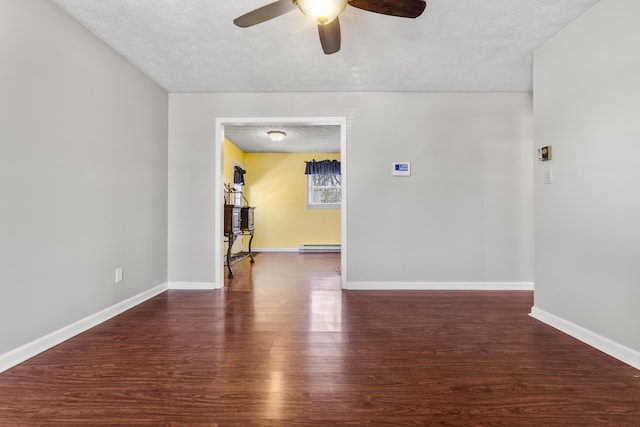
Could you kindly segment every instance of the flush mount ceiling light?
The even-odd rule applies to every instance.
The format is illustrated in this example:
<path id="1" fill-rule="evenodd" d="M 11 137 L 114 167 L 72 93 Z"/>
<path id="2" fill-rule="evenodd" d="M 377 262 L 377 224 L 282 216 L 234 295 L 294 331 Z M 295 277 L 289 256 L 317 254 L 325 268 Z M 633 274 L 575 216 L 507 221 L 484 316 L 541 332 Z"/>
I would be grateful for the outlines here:
<path id="1" fill-rule="evenodd" d="M 268 131 L 267 133 L 270 139 L 274 142 L 280 142 L 285 138 L 286 134 L 284 131 L 276 130 L 272 131 Z"/>
<path id="2" fill-rule="evenodd" d="M 332 54 L 340 51 L 341 41 L 340 25 L 338 16 L 344 11 L 347 5 L 366 11 L 386 15 L 408 18 L 416 18 L 421 15 L 426 6 L 425 0 L 277 0 L 249 12 L 235 19 L 234 24 L 243 28 L 252 26 L 280 16 L 297 8 L 306 15 L 318 23 L 318 32 L 324 54 Z"/>

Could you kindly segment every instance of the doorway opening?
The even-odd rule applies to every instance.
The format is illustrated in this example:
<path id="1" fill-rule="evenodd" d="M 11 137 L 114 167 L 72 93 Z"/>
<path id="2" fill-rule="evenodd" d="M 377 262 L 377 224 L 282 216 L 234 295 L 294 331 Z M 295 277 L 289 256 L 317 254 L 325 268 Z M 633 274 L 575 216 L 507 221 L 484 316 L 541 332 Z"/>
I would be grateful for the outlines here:
<path id="1" fill-rule="evenodd" d="M 229 132 L 238 135 L 243 133 L 259 135 L 259 137 L 248 137 L 247 141 L 253 140 L 260 144 L 272 144 L 249 148 L 255 152 L 289 153 L 320 152 L 335 152 L 331 144 L 339 150 L 342 182 L 342 199 L 340 207 L 340 265 L 338 269 L 340 275 L 342 288 L 346 290 L 347 276 L 347 223 L 346 219 L 347 205 L 346 117 L 247 117 L 245 118 L 216 118 L 215 165 L 215 224 L 214 237 L 218 243 L 216 247 L 215 266 L 217 281 L 220 287 L 224 286 L 225 267 L 224 260 L 226 254 L 224 234 L 225 175 L 225 158 L 229 153 L 225 153 L 225 137 Z M 294 130 L 284 137 L 289 146 L 274 147 L 275 142 L 268 139 L 267 130 L 281 130 L 281 128 Z M 251 181 L 251 165 L 247 169 L 247 180 Z M 260 206 L 256 206 L 256 216 L 260 214 Z M 257 221 L 255 233 L 261 233 Z M 329 138 L 327 134 L 335 135 Z"/>

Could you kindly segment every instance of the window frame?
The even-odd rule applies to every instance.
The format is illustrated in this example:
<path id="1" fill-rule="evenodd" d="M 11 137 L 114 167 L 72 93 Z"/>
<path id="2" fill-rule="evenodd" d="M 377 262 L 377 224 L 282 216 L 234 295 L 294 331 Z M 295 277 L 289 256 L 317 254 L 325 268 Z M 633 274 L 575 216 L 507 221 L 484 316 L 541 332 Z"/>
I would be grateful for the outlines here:
<path id="1" fill-rule="evenodd" d="M 315 176 L 319 176 L 321 174 L 307 174 L 306 177 L 307 181 L 306 186 L 306 207 L 309 209 L 340 209 L 342 205 L 342 178 L 340 174 L 330 174 L 330 175 L 338 177 L 339 181 L 339 186 L 315 186 L 313 181 Z M 314 188 L 336 188 L 340 190 L 340 202 L 336 203 L 315 203 L 311 202 L 310 197 Z"/>

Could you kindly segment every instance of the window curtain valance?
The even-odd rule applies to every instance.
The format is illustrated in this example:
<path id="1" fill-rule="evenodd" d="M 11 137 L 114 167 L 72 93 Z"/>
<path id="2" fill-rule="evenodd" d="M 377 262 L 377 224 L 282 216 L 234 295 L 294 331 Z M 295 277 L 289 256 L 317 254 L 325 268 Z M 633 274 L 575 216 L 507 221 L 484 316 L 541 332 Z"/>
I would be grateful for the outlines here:
<path id="1" fill-rule="evenodd" d="M 317 161 L 314 160 L 306 162 L 305 175 L 341 175 L 341 165 L 340 161 L 336 160 L 329 160 Z"/>

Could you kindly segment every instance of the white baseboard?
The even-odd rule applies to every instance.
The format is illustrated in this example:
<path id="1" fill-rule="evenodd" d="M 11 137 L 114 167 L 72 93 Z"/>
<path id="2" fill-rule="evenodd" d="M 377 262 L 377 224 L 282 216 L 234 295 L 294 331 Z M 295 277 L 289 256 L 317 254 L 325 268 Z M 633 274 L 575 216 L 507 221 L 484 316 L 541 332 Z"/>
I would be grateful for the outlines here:
<path id="1" fill-rule="evenodd" d="M 168 289 L 167 283 L 164 283 L 127 299 L 49 334 L 39 338 L 4 354 L 0 355 L 0 373 L 5 371 L 51 348 L 114 317 L 163 292 Z"/>
<path id="2" fill-rule="evenodd" d="M 168 282 L 168 289 L 175 290 L 213 290 L 223 288 L 219 284 L 212 282 Z"/>
<path id="3" fill-rule="evenodd" d="M 341 253 L 341 244 L 300 244 L 299 247 L 299 253 Z"/>
<path id="4" fill-rule="evenodd" d="M 274 252 L 272 253 L 282 252 L 284 253 L 293 252 L 297 253 L 299 251 L 298 248 L 252 248 L 252 252 L 256 253 L 259 252 Z"/>
<path id="5" fill-rule="evenodd" d="M 618 343 L 587 329 L 545 311 L 534 306 L 531 310 L 530 316 L 556 329 L 593 347 L 598 350 L 615 358 L 637 369 L 640 369 L 640 352 L 634 350 Z"/>
<path id="6" fill-rule="evenodd" d="M 352 290 L 534 290 L 534 282 L 347 282 L 345 289 Z"/>

